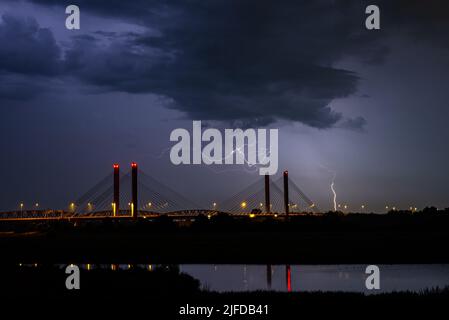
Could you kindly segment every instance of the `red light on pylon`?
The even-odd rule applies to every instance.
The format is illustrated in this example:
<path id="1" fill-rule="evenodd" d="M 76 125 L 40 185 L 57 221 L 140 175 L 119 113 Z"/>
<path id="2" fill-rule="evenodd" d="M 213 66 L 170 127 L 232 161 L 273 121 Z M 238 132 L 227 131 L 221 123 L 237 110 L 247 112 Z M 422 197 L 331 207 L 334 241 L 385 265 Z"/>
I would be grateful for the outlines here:
<path id="1" fill-rule="evenodd" d="M 119 165 L 118 164 L 114 164 L 113 167 L 115 169 L 119 168 Z"/>
<path id="2" fill-rule="evenodd" d="M 133 162 L 132 161 L 131 165 L 133 168 L 137 167 L 137 163 Z"/>

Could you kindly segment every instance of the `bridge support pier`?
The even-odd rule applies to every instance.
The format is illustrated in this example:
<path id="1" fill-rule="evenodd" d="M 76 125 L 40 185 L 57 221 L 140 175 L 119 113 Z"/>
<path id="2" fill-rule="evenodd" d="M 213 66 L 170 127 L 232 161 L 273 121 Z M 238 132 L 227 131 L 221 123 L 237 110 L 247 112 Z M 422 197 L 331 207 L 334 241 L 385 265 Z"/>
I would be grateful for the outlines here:
<path id="1" fill-rule="evenodd" d="M 269 183 L 270 183 L 269 179 L 269 175 L 265 175 L 265 209 L 266 213 L 270 213 L 271 212 L 270 207 L 270 187 Z"/>
<path id="2" fill-rule="evenodd" d="M 137 188 L 137 172 L 138 170 L 137 163 L 133 162 L 131 165 L 132 183 L 132 195 L 131 210 L 131 214 L 133 219 L 137 219 L 138 213 L 138 207 Z"/>
<path id="3" fill-rule="evenodd" d="M 289 193 L 288 186 L 289 188 L 288 181 L 288 171 L 284 171 L 283 174 L 284 192 L 284 197 L 285 213 L 288 218 L 289 215 Z"/>
<path id="4" fill-rule="evenodd" d="M 120 187 L 119 186 L 120 175 L 119 174 L 119 166 L 118 164 L 114 164 L 113 166 L 114 172 L 113 184 L 114 184 L 113 188 L 114 192 L 113 199 L 113 216 L 115 216 L 119 213 L 120 207 L 119 200 L 120 202 L 119 191 Z"/>

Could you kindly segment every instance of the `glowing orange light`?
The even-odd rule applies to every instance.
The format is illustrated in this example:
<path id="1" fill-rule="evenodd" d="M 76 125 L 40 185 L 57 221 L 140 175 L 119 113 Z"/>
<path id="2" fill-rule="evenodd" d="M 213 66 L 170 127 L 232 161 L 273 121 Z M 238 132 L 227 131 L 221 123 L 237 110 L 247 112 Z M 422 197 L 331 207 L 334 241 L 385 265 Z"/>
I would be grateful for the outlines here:
<path id="1" fill-rule="evenodd" d="M 119 164 L 114 164 L 113 167 L 115 169 L 119 168 Z"/>
<path id="2" fill-rule="evenodd" d="M 116 210 L 117 212 L 116 204 L 114 201 L 112 204 L 113 214 L 114 218 L 116 215 Z"/>
<path id="3" fill-rule="evenodd" d="M 132 161 L 131 165 L 133 168 L 137 167 L 137 163 L 133 162 Z"/>

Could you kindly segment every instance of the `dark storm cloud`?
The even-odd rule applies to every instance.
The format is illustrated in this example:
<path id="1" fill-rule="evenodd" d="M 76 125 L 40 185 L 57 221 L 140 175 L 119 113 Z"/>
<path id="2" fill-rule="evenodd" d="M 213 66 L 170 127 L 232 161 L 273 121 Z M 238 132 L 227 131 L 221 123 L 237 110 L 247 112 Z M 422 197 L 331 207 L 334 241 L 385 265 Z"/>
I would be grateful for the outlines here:
<path id="1" fill-rule="evenodd" d="M 142 21 L 147 21 L 152 18 L 157 17 L 161 10 L 166 7 L 165 1 L 157 0 L 132 0 L 128 1 L 118 0 L 79 0 L 75 1 L 53 0 L 32 0 L 29 2 L 50 6 L 66 7 L 69 5 L 75 4 L 84 10 L 87 10 L 91 13 L 106 17 L 112 17 L 127 18 L 133 21 L 139 20 Z M 173 1 L 175 4 L 177 1 Z"/>
<path id="2" fill-rule="evenodd" d="M 96 49 L 96 44 L 78 41 L 67 55 L 68 64 L 75 67 L 70 69 L 83 81 L 112 90 L 131 92 L 152 92 L 173 98 L 172 108 L 183 111 L 191 118 L 246 123 L 268 124 L 278 119 L 297 121 L 318 128 L 329 128 L 342 119 L 342 115 L 328 107 L 329 102 L 336 98 L 347 96 L 356 92 L 358 78 L 353 72 L 333 68 L 332 64 L 345 54 L 359 54 L 363 52 L 369 60 L 369 51 L 360 49 L 374 40 L 352 30 L 360 21 L 348 20 L 333 6 L 323 2 L 318 4 L 289 2 L 281 7 L 271 2 L 218 1 L 209 4 L 185 2 L 163 6 L 156 2 L 141 4 L 142 12 L 151 12 L 157 24 L 147 21 L 147 25 L 160 30 L 162 36 L 146 35 L 130 35 L 126 41 L 116 40 L 107 48 Z M 109 14 L 140 20 L 142 15 L 129 15 L 135 8 L 124 9 L 119 12 L 112 10 Z M 107 14 L 105 6 L 87 4 L 92 11 Z"/>
<path id="3" fill-rule="evenodd" d="M 145 26 L 159 31 L 159 35 L 135 33 L 113 33 L 101 30 L 93 34 L 75 38 L 65 53 L 64 73 L 103 90 L 143 93 L 151 92 L 173 98 L 173 103 L 169 107 L 185 112 L 190 118 L 244 123 L 269 124 L 279 119 L 300 122 L 316 128 L 327 128 L 336 126 L 359 129 L 367 122 L 362 118 L 348 119 L 328 106 L 333 99 L 352 95 L 357 91 L 358 77 L 352 72 L 335 68 L 335 63 L 342 58 L 351 56 L 367 63 L 380 63 L 389 50 L 381 40 L 386 34 L 382 31 L 369 32 L 364 27 L 366 3 L 357 1 L 283 1 L 282 5 L 273 1 L 170 1 L 76 1 L 82 11 Z M 42 39 L 52 39 L 51 35 L 37 36 L 39 28 L 35 26 L 22 29 L 27 36 L 35 34 L 31 45 L 40 48 Z M 53 50 L 48 56 L 55 62 L 54 66 L 32 60 L 36 70 L 57 70 L 58 50 Z M 63 5 L 60 1 L 37 0 L 33 2 L 49 5 Z M 14 59 L 6 64 L 12 69 L 20 68 Z M 386 25 L 399 23 L 387 15 Z M 386 2 L 385 6 L 395 12 L 395 8 Z M 56 47 L 52 43 L 48 48 Z"/>
<path id="4" fill-rule="evenodd" d="M 87 35 L 78 36 L 74 38 L 70 48 L 66 51 L 65 68 L 66 73 L 76 77 L 84 82 L 113 91 L 121 91 L 137 93 L 151 92 L 155 92 L 156 86 L 158 80 L 154 71 L 157 65 L 169 60 L 169 54 L 157 48 L 153 48 L 137 46 L 130 41 L 130 34 L 115 34 L 112 41 L 108 41 L 107 46 L 102 42 L 102 38 L 111 39 L 111 34 L 104 35 L 100 33 L 95 33 L 95 36 Z"/>
<path id="5" fill-rule="evenodd" d="M 355 118 L 349 118 L 343 121 L 340 125 L 340 127 L 353 130 L 363 130 L 367 122 L 363 117 L 357 117 Z"/>
<path id="6" fill-rule="evenodd" d="M 41 92 L 46 89 L 45 86 L 41 85 L 37 77 L 30 78 L 24 75 L 6 72 L 0 72 L 0 99 L 21 100 L 27 100 L 36 96 Z"/>
<path id="7" fill-rule="evenodd" d="M 40 27 L 34 18 L 21 18 L 7 14 L 1 16 L 0 25 L 0 98 L 5 99 L 22 100 L 32 98 L 49 88 L 44 85 L 48 78 L 57 75 L 61 70 L 60 50 L 50 30 Z"/>
<path id="8" fill-rule="evenodd" d="M 1 17 L 0 24 L 0 71 L 30 75 L 43 75 L 50 76 L 58 73 L 60 64 L 60 50 L 53 36 L 52 32 L 48 29 L 40 28 L 35 19 L 31 18 L 21 18 L 7 14 L 5 14 Z"/>

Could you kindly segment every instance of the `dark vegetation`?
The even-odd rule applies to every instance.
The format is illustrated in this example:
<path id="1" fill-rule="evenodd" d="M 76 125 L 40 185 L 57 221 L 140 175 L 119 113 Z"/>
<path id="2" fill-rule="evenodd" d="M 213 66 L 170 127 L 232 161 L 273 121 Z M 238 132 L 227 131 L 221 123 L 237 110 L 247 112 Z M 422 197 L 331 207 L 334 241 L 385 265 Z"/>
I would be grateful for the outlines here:
<path id="1" fill-rule="evenodd" d="M 449 210 L 440 211 L 429 208 L 421 212 L 393 211 L 387 214 L 345 214 L 332 212 L 321 215 L 308 214 L 288 217 L 237 217 L 221 214 L 212 217 L 202 216 L 177 220 L 164 216 L 153 219 L 125 220 L 114 220 L 106 218 L 102 220 L 55 221 L 42 223 L 18 222 L 0 222 L 0 247 L 3 260 L 16 262 L 83 263 L 178 263 L 290 263 L 428 263 L 449 263 L 449 252 L 446 247 L 449 239 Z"/>

